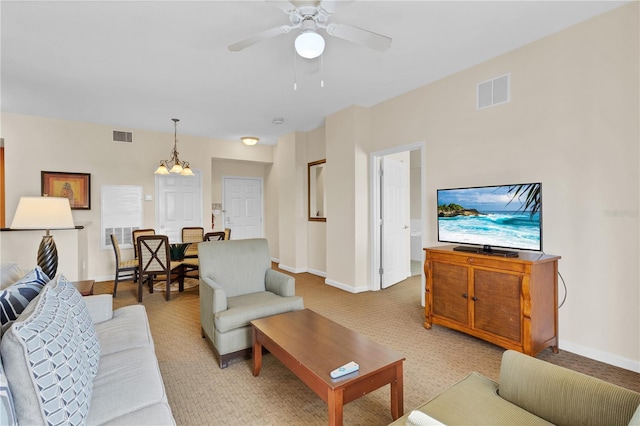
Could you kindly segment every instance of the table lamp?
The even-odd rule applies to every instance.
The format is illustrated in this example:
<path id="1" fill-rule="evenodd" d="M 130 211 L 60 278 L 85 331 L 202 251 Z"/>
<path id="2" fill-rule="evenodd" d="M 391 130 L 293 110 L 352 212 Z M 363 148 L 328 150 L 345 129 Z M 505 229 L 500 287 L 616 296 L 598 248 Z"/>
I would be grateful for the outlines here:
<path id="1" fill-rule="evenodd" d="M 46 230 L 46 235 L 44 235 L 38 250 L 37 263 L 48 277 L 52 278 L 56 275 L 58 263 L 58 257 L 55 242 L 53 238 L 50 234 L 50 229 L 67 229 L 75 227 L 68 198 L 50 197 L 21 197 L 10 229 L 19 229 Z"/>

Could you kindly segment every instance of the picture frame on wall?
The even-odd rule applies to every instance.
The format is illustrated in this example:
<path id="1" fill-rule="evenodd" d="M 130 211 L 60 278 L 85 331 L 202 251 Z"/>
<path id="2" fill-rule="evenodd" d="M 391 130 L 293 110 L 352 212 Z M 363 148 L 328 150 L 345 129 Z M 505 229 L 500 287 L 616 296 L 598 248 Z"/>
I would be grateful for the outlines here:
<path id="1" fill-rule="evenodd" d="M 46 171 L 41 171 L 41 196 L 69 198 L 71 210 L 91 210 L 91 196 L 90 173 L 84 173 L 60 172 Z"/>

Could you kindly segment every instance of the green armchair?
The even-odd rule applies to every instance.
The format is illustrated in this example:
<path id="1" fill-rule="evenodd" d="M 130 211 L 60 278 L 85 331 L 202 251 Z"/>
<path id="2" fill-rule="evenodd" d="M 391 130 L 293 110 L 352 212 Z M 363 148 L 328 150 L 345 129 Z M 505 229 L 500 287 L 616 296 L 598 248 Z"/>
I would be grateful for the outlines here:
<path id="1" fill-rule="evenodd" d="M 199 270 L 200 310 L 202 336 L 210 340 L 219 363 L 220 368 L 226 368 L 230 360 L 239 357 L 247 357 L 251 355 L 252 347 L 252 333 L 250 321 L 303 308 L 303 298 L 295 295 L 295 278 L 272 269 L 267 240 L 263 239 L 246 239 L 244 240 L 228 240 L 204 242 L 198 245 Z"/>

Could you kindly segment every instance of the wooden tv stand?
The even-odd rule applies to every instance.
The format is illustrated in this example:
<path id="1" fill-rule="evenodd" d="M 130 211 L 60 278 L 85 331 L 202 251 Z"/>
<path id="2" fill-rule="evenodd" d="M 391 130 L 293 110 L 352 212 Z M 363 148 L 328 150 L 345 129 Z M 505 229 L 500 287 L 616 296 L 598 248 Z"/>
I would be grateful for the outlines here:
<path id="1" fill-rule="evenodd" d="M 454 251 L 452 246 L 424 248 L 426 254 L 424 268 L 426 278 L 425 299 L 425 328 L 430 329 L 433 324 L 445 326 L 485 340 L 507 349 L 512 349 L 533 356 L 548 347 L 552 347 L 554 353 L 558 352 L 557 272 L 560 256 L 548 255 L 535 252 L 520 252 L 518 257 L 497 257 L 484 254 Z"/>

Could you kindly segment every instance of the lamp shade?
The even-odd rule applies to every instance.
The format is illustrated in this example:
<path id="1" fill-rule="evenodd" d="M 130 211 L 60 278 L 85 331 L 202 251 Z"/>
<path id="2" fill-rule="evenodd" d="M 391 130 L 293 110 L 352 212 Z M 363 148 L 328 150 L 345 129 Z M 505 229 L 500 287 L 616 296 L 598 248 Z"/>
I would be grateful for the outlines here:
<path id="1" fill-rule="evenodd" d="M 75 228 L 70 205 L 68 198 L 52 197 L 21 197 L 11 227 L 13 229 L 58 229 Z"/>

